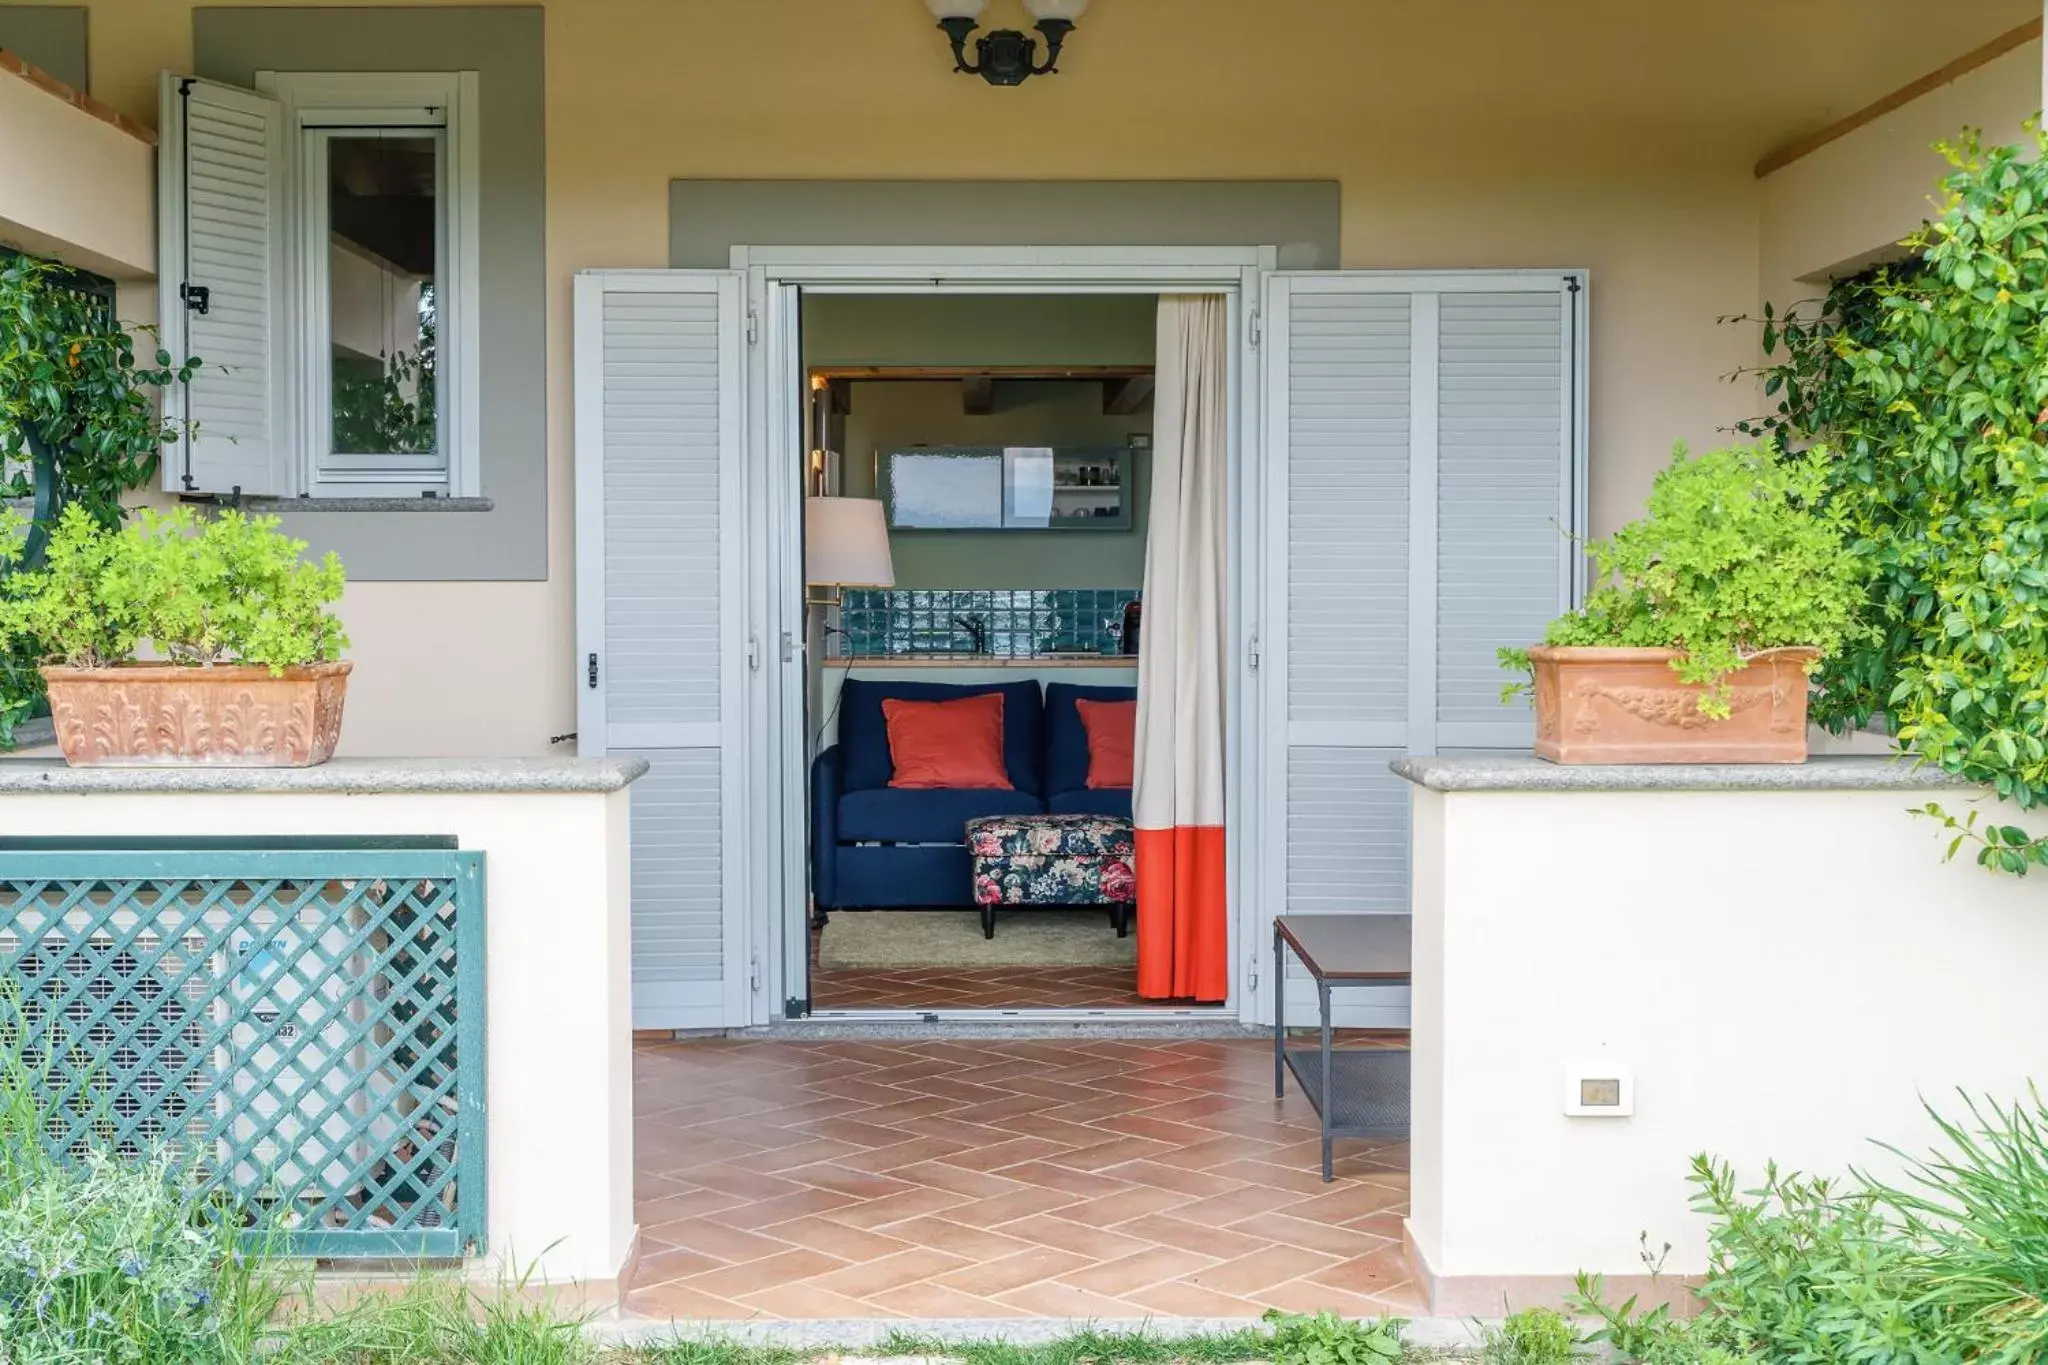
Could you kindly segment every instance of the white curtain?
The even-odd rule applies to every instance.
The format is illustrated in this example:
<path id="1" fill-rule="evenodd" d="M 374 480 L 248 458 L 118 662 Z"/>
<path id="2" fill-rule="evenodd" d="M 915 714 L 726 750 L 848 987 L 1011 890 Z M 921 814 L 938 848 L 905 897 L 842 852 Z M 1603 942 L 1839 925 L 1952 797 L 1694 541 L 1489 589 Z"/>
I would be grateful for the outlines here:
<path id="1" fill-rule="evenodd" d="M 1142 616 L 1134 800 L 1139 939 L 1138 989 L 1145 998 L 1223 1001 L 1229 993 L 1223 773 L 1228 376 L 1226 302 L 1221 295 L 1166 296 L 1160 298 L 1155 363 L 1155 422 Z"/>

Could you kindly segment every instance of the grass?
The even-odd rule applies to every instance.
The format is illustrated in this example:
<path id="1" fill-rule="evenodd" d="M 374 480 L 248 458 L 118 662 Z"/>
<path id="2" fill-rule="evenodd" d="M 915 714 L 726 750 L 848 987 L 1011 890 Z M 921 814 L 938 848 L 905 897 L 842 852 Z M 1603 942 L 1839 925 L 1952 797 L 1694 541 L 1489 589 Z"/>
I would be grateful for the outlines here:
<path id="1" fill-rule="evenodd" d="M 1147 1333 L 1111 1333 L 1086 1329 L 1050 1341 L 1028 1344 L 993 1341 L 972 1342 L 946 1341 L 892 1331 L 870 1354 L 936 1356 L 960 1361 L 964 1365 L 1225 1365 L 1269 1356 L 1272 1348 L 1272 1335 L 1248 1325 L 1238 1332 L 1168 1337 Z M 792 1365 L 787 1361 L 716 1362 L 716 1365 Z M 677 1362 L 681 1365 L 709 1365 L 713 1362 Z"/>

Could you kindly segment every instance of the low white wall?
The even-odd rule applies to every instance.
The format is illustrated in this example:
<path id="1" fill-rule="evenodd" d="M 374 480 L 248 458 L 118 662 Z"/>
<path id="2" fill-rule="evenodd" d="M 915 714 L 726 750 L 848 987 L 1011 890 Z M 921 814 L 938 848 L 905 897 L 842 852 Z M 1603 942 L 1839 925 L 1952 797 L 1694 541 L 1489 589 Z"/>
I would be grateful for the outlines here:
<path id="1" fill-rule="evenodd" d="M 1681 1276 L 1704 1269 L 1705 1223 L 1688 1209 L 1688 1158 L 1710 1151 L 1754 1176 L 1768 1158 L 1809 1173 L 1893 1167 L 1874 1139 L 1923 1149 L 1933 1138 L 1921 1099 L 1956 1109 L 1956 1087 L 2011 1100 L 2048 1072 L 2048 885 L 1942 862 L 1937 827 L 1906 812 L 1932 798 L 1965 807 L 1968 791 L 1438 791 L 1415 788 L 1413 1246 L 1434 1276 L 1473 1283 L 1589 1272 L 1640 1274 L 1639 1235 L 1673 1247 L 1666 1269 Z M 1562 1111 L 1567 1066 L 1589 1058 L 1632 1068 L 1637 1091 L 1633 1118 L 1568 1118 Z"/>
<path id="2" fill-rule="evenodd" d="M 0 830 L 10 835 L 450 835 L 486 856 L 486 964 L 489 1233 L 494 1262 L 481 1273 L 534 1271 L 535 1282 L 605 1282 L 616 1278 L 632 1247 L 631 1029 L 629 1005 L 628 792 L 496 792 L 411 794 L 263 793 L 51 794 L 0 790 Z"/>

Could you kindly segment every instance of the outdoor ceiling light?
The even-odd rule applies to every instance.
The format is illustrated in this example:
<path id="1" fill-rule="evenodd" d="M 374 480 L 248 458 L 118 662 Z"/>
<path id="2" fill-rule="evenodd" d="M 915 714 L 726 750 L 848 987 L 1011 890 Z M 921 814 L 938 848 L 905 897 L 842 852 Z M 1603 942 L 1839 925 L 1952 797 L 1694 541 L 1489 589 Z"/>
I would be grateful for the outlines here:
<path id="1" fill-rule="evenodd" d="M 1063 42 L 1087 7 L 1089 0 L 1025 0 L 1026 7 L 1036 21 L 1035 28 L 1045 38 L 1046 50 L 1044 64 L 1037 63 L 1037 42 L 1019 30 L 995 30 L 975 40 L 975 61 L 969 65 L 964 50 L 987 0 L 925 0 L 941 29 L 949 36 L 957 72 L 979 76 L 995 86 L 1020 86 L 1029 76 L 1055 73 Z"/>

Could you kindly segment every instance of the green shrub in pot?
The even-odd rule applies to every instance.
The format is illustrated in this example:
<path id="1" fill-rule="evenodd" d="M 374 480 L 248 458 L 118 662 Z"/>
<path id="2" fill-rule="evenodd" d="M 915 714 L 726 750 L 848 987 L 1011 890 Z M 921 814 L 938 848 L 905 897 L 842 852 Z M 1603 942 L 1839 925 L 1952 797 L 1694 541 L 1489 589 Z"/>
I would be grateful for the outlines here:
<path id="1" fill-rule="evenodd" d="M 1645 517 L 1588 546 L 1596 580 L 1583 606 L 1552 621 L 1544 636 L 1547 645 L 1658 648 L 1680 651 L 1669 663 L 1679 681 L 1699 686 L 1698 711 L 1711 717 L 1728 715 L 1727 680 L 1758 655 L 1783 648 L 1804 647 L 1826 658 L 1872 631 L 1862 618 L 1870 572 L 1835 511 L 1825 505 L 1825 452 L 1788 456 L 1767 444 L 1727 446 L 1692 457 L 1679 445 L 1670 464 L 1655 477 Z M 1504 667 L 1526 674 L 1532 669 L 1528 649 L 1510 646 L 1498 651 Z M 1507 685 L 1504 699 L 1527 688 L 1525 681 Z"/>
<path id="2" fill-rule="evenodd" d="M 345 577 L 336 556 L 306 563 L 303 543 L 281 533 L 275 518 L 253 518 L 232 510 L 201 518 L 186 507 L 165 515 L 148 509 L 119 531 L 107 531 L 76 506 L 65 509 L 40 569 L 16 572 L 0 583 L 0 651 L 29 648 L 39 651 L 57 738 L 69 763 L 210 763 L 241 766 L 304 766 L 326 761 L 338 739 L 349 664 L 338 659 L 348 639 L 331 606 L 341 598 Z"/>
<path id="3" fill-rule="evenodd" d="M 281 533 L 276 518 L 251 517 L 232 509 L 201 519 L 185 507 L 166 514 L 145 508 L 121 530 L 108 532 L 77 506 L 67 508 L 49 542 L 44 568 L 14 574 L 0 598 L 0 638 L 40 641 L 46 662 L 76 668 L 106 668 L 133 661 L 145 645 L 163 660 L 189 665 L 258 664 L 280 677 L 287 668 L 338 659 L 348 640 L 331 607 L 343 595 L 344 570 L 332 552 L 316 564 L 302 560 L 305 544 Z"/>

